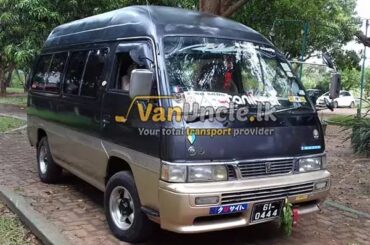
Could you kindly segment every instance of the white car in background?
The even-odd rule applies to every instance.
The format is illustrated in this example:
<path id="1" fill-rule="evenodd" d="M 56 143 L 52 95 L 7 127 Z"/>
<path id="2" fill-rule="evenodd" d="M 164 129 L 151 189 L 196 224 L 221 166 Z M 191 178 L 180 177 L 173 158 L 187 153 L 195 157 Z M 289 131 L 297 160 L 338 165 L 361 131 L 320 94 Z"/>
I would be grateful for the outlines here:
<path id="1" fill-rule="evenodd" d="M 339 98 L 334 99 L 334 100 L 333 104 L 334 108 L 343 107 L 355 108 L 356 104 L 356 100 L 355 99 L 350 92 L 346 91 L 340 91 L 340 95 Z M 330 102 L 329 93 L 330 92 L 327 92 L 319 97 L 317 100 L 316 105 L 319 106 L 325 106 L 325 99 L 328 99 Z"/>

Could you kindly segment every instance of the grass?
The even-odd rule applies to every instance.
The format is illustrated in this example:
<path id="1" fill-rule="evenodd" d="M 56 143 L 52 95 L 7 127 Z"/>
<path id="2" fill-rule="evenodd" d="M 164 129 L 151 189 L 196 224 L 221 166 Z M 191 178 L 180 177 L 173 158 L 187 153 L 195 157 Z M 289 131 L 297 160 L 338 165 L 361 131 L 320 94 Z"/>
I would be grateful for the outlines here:
<path id="1" fill-rule="evenodd" d="M 27 232 L 24 228 L 20 221 L 13 215 L 0 203 L 0 244 L 3 245 L 29 245 L 33 244 L 27 238 L 28 235 Z"/>
<path id="2" fill-rule="evenodd" d="M 6 217 L 0 217 L 0 244 L 5 245 L 17 245 L 32 244 L 25 240 L 26 233 L 20 222 L 16 218 Z"/>
<path id="3" fill-rule="evenodd" d="M 25 121 L 22 120 L 9 117 L 6 117 L 0 116 L 0 133 L 6 132 L 12 129 L 18 128 L 24 125 L 25 125 Z"/>
<path id="4" fill-rule="evenodd" d="M 18 88 L 20 87 L 8 87 L 6 90 L 7 93 L 10 94 L 24 94 L 25 92 L 24 93 L 24 88 L 22 87 Z"/>
<path id="5" fill-rule="evenodd" d="M 6 97 L 0 97 L 0 104 L 5 104 L 12 105 L 21 106 L 25 107 L 27 103 L 27 96 L 8 96 Z"/>

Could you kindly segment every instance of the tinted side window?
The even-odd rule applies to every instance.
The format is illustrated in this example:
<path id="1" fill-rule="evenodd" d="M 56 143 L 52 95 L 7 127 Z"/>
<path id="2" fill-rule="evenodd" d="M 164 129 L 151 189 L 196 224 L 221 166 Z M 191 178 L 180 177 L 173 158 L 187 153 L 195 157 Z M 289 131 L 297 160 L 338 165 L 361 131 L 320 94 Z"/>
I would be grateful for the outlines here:
<path id="1" fill-rule="evenodd" d="M 102 81 L 103 77 L 103 71 L 105 63 L 105 60 L 108 53 L 108 49 L 103 49 L 99 50 L 94 50 L 90 51 L 89 57 L 88 60 L 86 67 L 85 74 L 82 82 L 81 91 L 81 96 L 96 97 L 99 86 L 99 85 Z"/>
<path id="2" fill-rule="evenodd" d="M 32 81 L 32 89 L 35 90 L 43 90 L 45 85 L 45 83 L 48 77 L 48 72 L 52 55 L 44 55 L 46 56 L 41 56 L 38 62 Z"/>
<path id="3" fill-rule="evenodd" d="M 141 66 L 133 61 L 129 53 L 119 53 L 117 57 L 118 63 L 117 77 L 115 82 L 114 89 L 118 89 L 127 92 L 129 91 L 130 85 L 131 74 L 133 70 L 138 69 L 144 69 L 149 67 Z"/>
<path id="4" fill-rule="evenodd" d="M 49 74 L 47 81 L 46 80 L 45 90 L 51 92 L 59 92 L 60 90 L 60 85 L 66 61 L 68 54 L 66 53 L 57 53 L 59 54 L 54 54 L 51 64 L 50 69 L 48 74 Z"/>
<path id="5" fill-rule="evenodd" d="M 64 93 L 74 95 L 78 95 L 79 91 L 80 83 L 82 79 L 85 66 L 86 58 L 87 60 L 88 51 L 79 51 L 77 52 L 73 52 L 72 54 L 69 62 L 65 80 L 64 85 Z"/>

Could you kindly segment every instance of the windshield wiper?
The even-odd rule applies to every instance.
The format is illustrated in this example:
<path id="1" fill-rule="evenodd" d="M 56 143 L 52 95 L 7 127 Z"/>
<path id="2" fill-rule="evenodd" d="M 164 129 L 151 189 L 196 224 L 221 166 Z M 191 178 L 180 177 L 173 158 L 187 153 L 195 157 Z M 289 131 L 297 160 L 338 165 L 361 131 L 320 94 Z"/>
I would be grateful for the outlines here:
<path id="1" fill-rule="evenodd" d="M 293 111 L 300 110 L 304 109 L 313 113 L 314 112 L 313 108 L 306 106 L 300 106 L 296 107 L 290 108 L 278 110 L 272 113 L 292 112 Z"/>

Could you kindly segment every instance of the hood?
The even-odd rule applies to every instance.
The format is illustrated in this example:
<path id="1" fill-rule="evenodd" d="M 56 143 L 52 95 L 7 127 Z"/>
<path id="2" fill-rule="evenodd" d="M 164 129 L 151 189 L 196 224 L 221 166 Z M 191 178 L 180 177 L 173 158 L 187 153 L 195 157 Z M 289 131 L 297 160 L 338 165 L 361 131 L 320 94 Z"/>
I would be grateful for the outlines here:
<path id="1" fill-rule="evenodd" d="M 167 145 L 167 150 L 163 157 L 170 161 L 220 161 L 241 160 L 257 158 L 290 157 L 321 153 L 325 150 L 325 146 L 321 124 L 315 113 L 296 115 L 290 114 L 280 115 L 276 122 L 256 122 L 252 123 L 240 122 L 227 122 L 223 123 L 206 121 L 202 122 L 185 123 L 185 127 L 189 131 L 197 132 L 193 135 L 170 137 L 166 137 Z M 214 136 L 200 136 L 202 128 L 204 134 L 208 130 L 215 129 L 229 131 L 233 132 L 232 135 Z M 239 135 L 234 135 L 234 132 L 239 132 Z"/>

